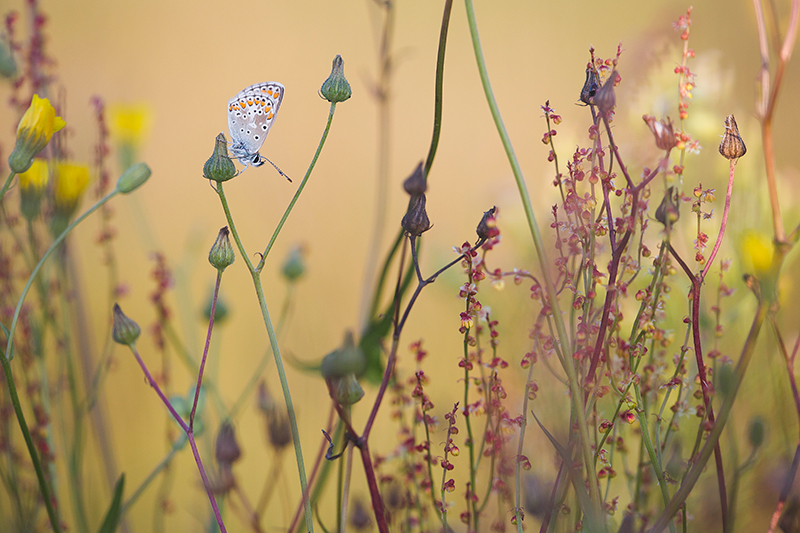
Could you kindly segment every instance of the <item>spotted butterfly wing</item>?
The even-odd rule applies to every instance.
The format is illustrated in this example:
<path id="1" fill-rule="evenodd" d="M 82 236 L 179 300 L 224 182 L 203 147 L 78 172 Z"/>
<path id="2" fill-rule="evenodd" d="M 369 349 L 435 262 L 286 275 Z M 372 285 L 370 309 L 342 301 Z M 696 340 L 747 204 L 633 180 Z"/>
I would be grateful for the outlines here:
<path id="1" fill-rule="evenodd" d="M 238 159 L 246 167 L 250 165 L 257 166 L 264 164 L 265 160 L 258 153 L 274 121 L 281 104 L 285 90 L 283 85 L 277 82 L 272 81 L 252 85 L 239 92 L 236 96 L 229 101 L 228 114 L 229 130 L 232 142 L 230 149 L 232 155 Z"/>

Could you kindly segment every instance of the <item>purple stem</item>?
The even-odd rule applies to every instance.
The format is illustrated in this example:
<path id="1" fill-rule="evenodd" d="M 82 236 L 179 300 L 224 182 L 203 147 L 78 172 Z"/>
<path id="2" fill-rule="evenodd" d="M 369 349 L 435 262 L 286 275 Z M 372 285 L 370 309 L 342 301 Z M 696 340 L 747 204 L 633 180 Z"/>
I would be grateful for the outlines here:
<path id="1" fill-rule="evenodd" d="M 210 313 L 209 323 L 205 345 L 203 354 L 198 374 L 197 384 L 195 390 L 193 405 L 190 416 L 189 428 L 193 428 L 193 424 L 198 403 L 199 395 L 201 387 L 204 370 L 210 343 L 219 291 L 221 280 L 222 270 L 218 270 Z"/>
<path id="2" fill-rule="evenodd" d="M 720 246 L 724 235 L 727 223 L 732 193 L 736 160 L 730 160 L 730 165 L 729 178 L 726 195 L 724 210 L 719 233 L 713 249 L 708 261 L 699 276 L 701 284 L 713 262 Z"/>
<path id="3" fill-rule="evenodd" d="M 173 417 L 180 426 L 187 436 L 191 446 L 196 463 L 209 499 L 218 525 L 220 529 L 221 533 L 227 533 L 219 510 L 215 499 L 211 491 L 209 482 L 199 454 L 197 448 L 192 430 L 183 420 L 166 397 L 154 379 L 141 358 L 134 344 L 130 347 L 137 361 L 142 369 L 149 384 L 156 392 Z"/>

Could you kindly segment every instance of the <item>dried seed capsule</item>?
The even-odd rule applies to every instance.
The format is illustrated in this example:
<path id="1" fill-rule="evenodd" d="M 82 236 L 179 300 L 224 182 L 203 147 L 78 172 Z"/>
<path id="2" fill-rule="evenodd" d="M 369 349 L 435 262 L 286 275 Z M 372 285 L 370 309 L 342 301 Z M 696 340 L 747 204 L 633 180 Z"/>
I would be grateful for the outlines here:
<path id="1" fill-rule="evenodd" d="M 726 116 L 725 123 L 725 132 L 719 147 L 719 151 L 722 156 L 730 160 L 738 159 L 746 154 L 746 147 L 740 134 L 733 114 Z"/>
<path id="2" fill-rule="evenodd" d="M 594 104 L 594 98 L 598 89 L 598 81 L 595 69 L 590 66 L 586 70 L 586 79 L 580 94 L 580 101 L 588 105 Z"/>
<path id="3" fill-rule="evenodd" d="M 413 204 L 401 221 L 401 226 L 408 235 L 418 237 L 424 232 L 431 228 L 431 224 L 426 211 L 426 198 L 425 194 L 421 194 L 413 199 Z"/>
<path id="4" fill-rule="evenodd" d="M 612 112 L 616 103 L 615 86 L 622 77 L 614 70 L 600 89 L 598 89 L 594 97 L 594 103 L 600 112 L 607 115 Z"/>
<path id="5" fill-rule="evenodd" d="M 496 219 L 497 209 L 494 205 L 490 210 L 486 211 L 476 229 L 476 233 L 480 239 L 487 240 L 498 235 L 499 231 L 496 226 Z"/>
<path id="6" fill-rule="evenodd" d="M 404 190 L 411 196 L 417 196 L 426 192 L 427 188 L 426 179 L 424 173 L 422 160 L 420 162 L 412 174 L 404 181 L 403 186 Z"/>
<path id="7" fill-rule="evenodd" d="M 646 123 L 653 134 L 657 147 L 663 150 L 669 151 L 676 145 L 676 141 L 673 127 L 671 119 L 667 118 L 666 120 L 658 121 L 651 115 L 644 115 L 643 119 Z"/>
<path id="8" fill-rule="evenodd" d="M 678 196 L 674 191 L 674 187 L 669 187 L 662 201 L 656 211 L 655 216 L 656 220 L 662 223 L 669 229 L 680 217 Z"/>

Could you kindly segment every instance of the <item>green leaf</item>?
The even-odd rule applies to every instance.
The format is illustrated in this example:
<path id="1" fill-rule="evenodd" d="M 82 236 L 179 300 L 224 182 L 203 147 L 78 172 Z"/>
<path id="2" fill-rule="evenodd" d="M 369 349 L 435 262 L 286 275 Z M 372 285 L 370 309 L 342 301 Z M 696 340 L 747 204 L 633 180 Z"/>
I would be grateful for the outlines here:
<path id="1" fill-rule="evenodd" d="M 118 526 L 121 516 L 121 506 L 124 487 L 124 473 L 119 478 L 115 486 L 113 498 L 103 523 L 97 533 L 114 533 Z"/>

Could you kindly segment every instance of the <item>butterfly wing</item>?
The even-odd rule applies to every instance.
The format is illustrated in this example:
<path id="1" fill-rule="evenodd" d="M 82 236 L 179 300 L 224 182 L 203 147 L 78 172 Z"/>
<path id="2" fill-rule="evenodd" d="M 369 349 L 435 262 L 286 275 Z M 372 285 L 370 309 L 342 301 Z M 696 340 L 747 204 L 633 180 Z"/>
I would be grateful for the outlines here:
<path id="1" fill-rule="evenodd" d="M 283 85 L 277 82 L 266 82 L 252 85 L 239 92 L 236 96 L 229 101 L 228 116 L 229 130 L 233 144 L 231 150 L 235 157 L 246 157 L 255 155 L 263 144 L 267 134 L 274 121 L 282 101 L 285 89 Z"/>

